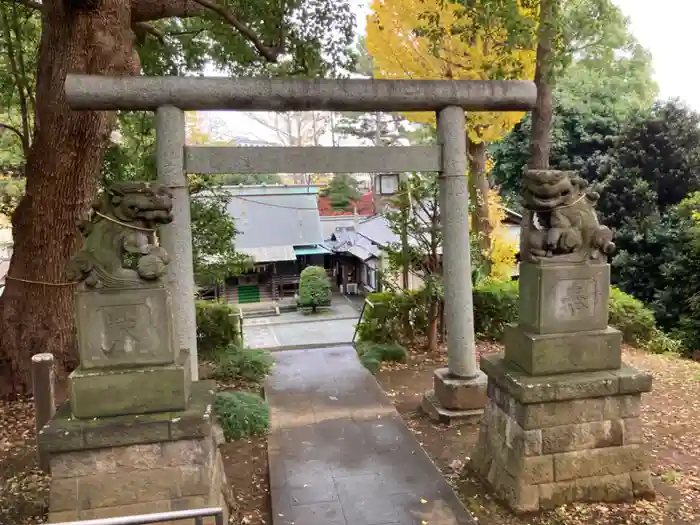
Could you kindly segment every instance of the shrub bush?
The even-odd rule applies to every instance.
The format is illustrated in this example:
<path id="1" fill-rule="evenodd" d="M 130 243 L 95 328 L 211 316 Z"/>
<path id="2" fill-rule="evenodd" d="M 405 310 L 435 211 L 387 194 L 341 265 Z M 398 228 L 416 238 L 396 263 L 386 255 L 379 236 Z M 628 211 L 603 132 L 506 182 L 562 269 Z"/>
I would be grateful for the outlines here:
<path id="1" fill-rule="evenodd" d="M 384 292 L 378 292 L 367 295 L 367 300 L 373 305 L 365 308 L 363 316 L 358 327 L 358 337 L 360 341 L 369 341 L 379 343 L 391 343 L 405 340 L 405 323 L 407 315 L 413 331 L 417 335 L 424 335 L 427 330 L 427 310 L 424 296 L 421 291 L 400 293 Z"/>
<path id="2" fill-rule="evenodd" d="M 503 281 L 489 280 L 474 288 L 473 294 L 475 331 L 480 337 L 493 340 L 500 340 L 507 325 L 518 321 L 518 308 L 519 290 L 517 281 Z M 609 323 L 619 329 L 623 334 L 623 340 L 629 344 L 642 345 L 650 340 L 657 333 L 655 320 L 652 311 L 640 301 L 616 288 L 611 288 L 609 304 Z"/>
<path id="3" fill-rule="evenodd" d="M 405 313 L 408 309 L 412 325 L 418 334 L 423 333 L 424 329 L 418 321 L 425 316 L 425 304 L 420 292 L 395 294 L 388 292 L 370 294 L 368 298 L 374 306 L 366 309 L 358 327 L 358 337 L 360 342 L 389 343 L 403 341 Z M 667 335 L 658 330 L 653 313 L 640 301 L 616 288 L 611 288 L 609 304 L 609 323 L 621 331 L 625 342 L 643 347 L 646 343 L 650 343 L 654 349 L 668 348 L 664 351 L 682 351 L 685 339 L 676 334 Z M 517 281 L 486 280 L 474 288 L 473 293 L 475 331 L 479 337 L 491 340 L 501 340 L 506 326 L 511 323 L 518 323 L 518 314 L 519 290 Z M 368 357 L 369 362 L 374 366 L 378 366 Z"/>
<path id="4" fill-rule="evenodd" d="M 251 382 L 260 383 L 265 379 L 272 369 L 273 363 L 273 359 L 266 351 L 259 349 L 242 348 L 231 345 L 223 351 L 219 351 L 215 358 L 216 366 L 213 375 L 215 379 L 231 381 L 237 379 L 244 379 Z"/>
<path id="5" fill-rule="evenodd" d="M 216 414 L 227 441 L 232 441 L 251 436 L 260 436 L 265 434 L 269 427 L 269 408 L 261 396 L 247 392 L 222 392 L 217 395 L 215 405 Z"/>
<path id="6" fill-rule="evenodd" d="M 675 325 L 669 332 L 670 337 L 675 340 L 680 342 L 682 349 L 680 353 L 687 357 L 697 357 L 697 350 L 700 349 L 700 324 L 694 316 L 682 315 L 677 321 Z"/>
<path id="7" fill-rule="evenodd" d="M 243 343 L 240 319 L 240 312 L 237 307 L 224 302 L 199 300 L 196 304 L 197 343 L 199 355 L 205 359 L 213 359 L 215 355 L 232 345 L 240 347 Z"/>
<path id="8" fill-rule="evenodd" d="M 682 341 L 661 331 L 655 328 L 649 340 L 642 344 L 643 349 L 649 352 L 657 354 L 670 353 L 683 355 L 687 352 Z"/>
<path id="9" fill-rule="evenodd" d="M 506 326 L 510 323 L 515 323 L 518 319 L 518 307 L 519 293 L 517 281 L 486 280 L 474 289 L 473 294 L 475 331 L 480 337 L 491 340 L 501 340 Z"/>
<path id="10" fill-rule="evenodd" d="M 404 347 L 396 343 L 377 343 L 365 341 L 361 342 L 356 345 L 356 350 L 359 356 L 360 361 L 372 374 L 376 374 L 379 370 L 382 362 L 405 362 L 408 357 L 408 352 Z"/>
<path id="11" fill-rule="evenodd" d="M 637 345 L 643 344 L 651 340 L 653 336 L 658 334 L 656 327 L 656 322 L 652 311 L 648 308 L 639 300 L 614 287 L 610 289 L 609 312 L 609 323 L 621 331 L 623 335 L 623 341 L 630 344 Z"/>
<path id="12" fill-rule="evenodd" d="M 331 284 L 324 268 L 317 266 L 309 266 L 302 271 L 300 276 L 298 306 L 301 307 L 311 308 L 315 312 L 318 306 L 330 306 L 332 297 Z"/>

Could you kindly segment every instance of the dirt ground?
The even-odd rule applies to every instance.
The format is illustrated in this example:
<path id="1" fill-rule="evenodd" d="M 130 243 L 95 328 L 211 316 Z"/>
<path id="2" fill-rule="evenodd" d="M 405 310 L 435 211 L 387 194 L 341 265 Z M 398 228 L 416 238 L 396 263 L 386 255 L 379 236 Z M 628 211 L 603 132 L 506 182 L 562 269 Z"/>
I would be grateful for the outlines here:
<path id="1" fill-rule="evenodd" d="M 643 397 L 643 418 L 646 425 L 645 441 L 653 466 L 657 491 L 657 500 L 622 504 L 571 505 L 535 516 L 515 517 L 488 495 L 487 489 L 469 475 L 467 465 L 476 440 L 478 428 L 474 426 L 448 427 L 431 423 L 418 413 L 422 393 L 431 388 L 433 369 L 444 364 L 444 357 L 416 354 L 406 365 L 385 365 L 376 377 L 422 445 L 463 498 L 466 505 L 481 525 L 575 525 L 593 523 L 600 525 L 696 525 L 700 523 L 700 426 L 697 422 L 700 412 L 700 364 L 670 356 L 649 355 L 627 348 L 624 354 L 625 362 L 654 374 L 654 392 Z M 49 478 L 37 468 L 34 438 L 33 408 L 30 400 L 23 399 L 12 403 L 0 403 L 0 524 L 30 525 L 44 522 L 48 503 Z M 231 516 L 231 523 L 246 525 L 271 525 L 266 439 L 262 437 L 227 444 L 222 447 L 225 468 L 236 504 Z M 478 347 L 482 353 L 500 350 L 497 346 L 482 344 Z"/>
<path id="2" fill-rule="evenodd" d="M 30 525 L 45 523 L 48 509 L 50 480 L 49 476 L 38 468 L 34 435 L 34 409 L 31 399 L 26 398 L 13 402 L 0 402 L 0 525 Z M 257 437 L 224 444 L 221 449 L 227 479 L 232 490 L 235 508 L 231 511 L 230 523 L 237 525 L 271 525 L 267 454 L 267 437 Z M 258 391 L 259 387 L 241 382 L 220 385 L 220 390 L 233 388 Z M 62 385 L 57 385 L 57 400 L 64 398 Z"/>
<path id="3" fill-rule="evenodd" d="M 34 435 L 34 409 L 30 399 L 21 399 L 14 402 L 0 402 L 0 523 L 23 525 L 43 523 L 48 504 L 49 477 L 38 468 Z"/>
<path id="4" fill-rule="evenodd" d="M 267 440 L 264 436 L 225 444 L 221 448 L 223 460 L 228 482 L 234 493 L 236 507 L 230 517 L 230 523 L 238 525 L 268 525 L 272 524 L 271 515 L 267 455 Z"/>
<path id="5" fill-rule="evenodd" d="M 571 525 L 595 523 L 599 525 L 697 525 L 700 521 L 700 426 L 697 419 L 700 407 L 700 364 L 670 356 L 649 355 L 626 347 L 623 358 L 628 364 L 648 371 L 654 375 L 653 393 L 643 396 L 643 419 L 645 423 L 645 445 L 651 458 L 658 495 L 654 501 L 640 501 L 630 504 L 574 504 L 535 516 L 515 517 L 491 497 L 484 486 L 470 475 L 466 466 L 477 439 L 478 426 L 449 427 L 433 424 L 420 415 L 418 409 L 422 394 L 432 386 L 432 372 L 435 367 L 444 364 L 444 357 L 414 355 L 408 364 L 384 366 L 377 378 L 424 448 L 462 497 L 465 504 L 481 525 Z M 500 347 L 481 343 L 479 349 L 482 353 L 498 351 Z"/>
<path id="6" fill-rule="evenodd" d="M 272 525 L 267 450 L 267 436 L 244 439 L 224 444 L 221 448 L 223 463 L 229 486 L 233 492 L 234 504 L 229 520 L 229 524 L 242 525 Z M 232 390 L 244 390 L 262 394 L 262 389 L 257 385 L 238 381 L 227 384 L 219 383 L 219 391 Z"/>

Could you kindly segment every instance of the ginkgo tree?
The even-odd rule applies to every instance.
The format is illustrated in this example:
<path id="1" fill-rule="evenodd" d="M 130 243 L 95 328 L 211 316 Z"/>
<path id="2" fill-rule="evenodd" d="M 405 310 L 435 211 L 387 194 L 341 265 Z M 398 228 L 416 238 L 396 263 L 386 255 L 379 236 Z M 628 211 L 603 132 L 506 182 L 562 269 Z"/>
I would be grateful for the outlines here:
<path id="1" fill-rule="evenodd" d="M 373 0 L 372 13 L 368 16 L 366 46 L 373 59 L 374 77 L 392 79 L 432 79 L 489 80 L 532 79 L 535 71 L 534 39 L 509 39 L 508 27 L 512 25 L 512 19 L 480 13 L 478 7 L 438 0 Z M 493 250 L 493 228 L 489 219 L 489 185 L 486 170 L 486 143 L 500 139 L 522 119 L 524 112 L 474 112 L 467 115 L 466 129 L 472 199 L 474 203 L 473 222 L 480 235 L 480 248 L 487 253 Z M 435 125 L 434 113 L 405 113 L 407 118 L 415 122 Z M 536 25 L 533 13 L 521 5 L 516 5 L 516 15 L 531 23 L 533 33 Z"/>

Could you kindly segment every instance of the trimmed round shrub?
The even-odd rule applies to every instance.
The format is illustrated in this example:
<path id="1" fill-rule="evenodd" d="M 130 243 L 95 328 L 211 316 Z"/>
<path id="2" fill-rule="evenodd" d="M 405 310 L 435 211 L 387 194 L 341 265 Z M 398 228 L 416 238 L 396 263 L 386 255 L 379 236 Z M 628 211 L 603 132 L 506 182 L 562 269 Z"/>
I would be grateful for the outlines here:
<path id="1" fill-rule="evenodd" d="M 309 266 L 302 271 L 300 277 L 298 306 L 304 308 L 311 308 L 314 313 L 319 306 L 330 306 L 332 297 L 331 283 L 324 268 L 317 266 Z"/>
<path id="2" fill-rule="evenodd" d="M 269 408 L 261 396 L 247 392 L 222 392 L 217 395 L 215 405 L 216 415 L 224 433 L 224 437 L 228 441 L 236 440 L 251 436 L 260 436 L 265 434 L 269 427 Z"/>
<path id="3" fill-rule="evenodd" d="M 650 341 L 657 333 L 656 326 L 656 322 L 652 311 L 648 308 L 639 300 L 614 287 L 610 289 L 609 312 L 609 323 L 622 332 L 624 342 L 634 345 L 639 345 Z"/>

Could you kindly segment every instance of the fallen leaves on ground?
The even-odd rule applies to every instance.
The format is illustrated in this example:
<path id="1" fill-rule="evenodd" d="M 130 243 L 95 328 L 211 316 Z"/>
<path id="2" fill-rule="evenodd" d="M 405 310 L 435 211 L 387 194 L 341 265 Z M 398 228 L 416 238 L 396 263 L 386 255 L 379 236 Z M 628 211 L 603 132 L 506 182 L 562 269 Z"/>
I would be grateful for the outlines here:
<path id="1" fill-rule="evenodd" d="M 534 516 L 518 517 L 513 515 L 490 495 L 488 489 L 478 480 L 469 475 L 465 468 L 478 437 L 478 426 L 451 427 L 433 424 L 419 413 L 418 407 L 424 393 L 432 387 L 433 368 L 447 364 L 444 350 L 436 354 L 426 354 L 416 350 L 406 364 L 383 364 L 377 378 L 419 442 L 440 468 L 447 479 L 461 495 L 466 506 L 481 525 L 579 525 L 593 523 L 600 525 L 697 525 L 700 521 L 700 364 L 671 355 L 652 355 L 626 347 L 622 357 L 629 365 L 648 371 L 654 376 L 653 392 L 643 396 L 644 441 L 651 457 L 658 495 L 654 501 L 639 500 L 633 503 L 613 504 L 573 504 Z M 481 342 L 477 346 L 479 355 L 503 350 L 498 344 Z"/>
<path id="2" fill-rule="evenodd" d="M 484 486 L 465 471 L 478 434 L 475 427 L 449 427 L 433 424 L 418 413 L 417 408 L 425 391 L 432 388 L 433 369 L 447 364 L 444 349 L 432 354 L 413 351 L 407 363 L 384 364 L 377 377 L 419 441 L 461 495 L 467 507 L 481 525 L 579 525 L 593 523 L 600 525 L 697 525 L 700 521 L 700 425 L 698 421 L 700 404 L 700 364 L 668 355 L 652 355 L 626 348 L 624 358 L 628 364 L 651 372 L 654 377 L 654 391 L 643 397 L 644 407 L 642 417 L 646 425 L 644 439 L 652 460 L 658 493 L 655 501 L 639 501 L 628 504 L 575 504 L 527 518 L 514 516 L 491 497 Z M 34 415 L 31 399 L 21 399 L 11 403 L 0 403 L 0 523 L 30 525 L 44 522 L 48 498 L 49 477 L 37 469 L 34 437 Z M 248 525 L 270 525 L 269 490 L 267 471 L 266 439 L 262 437 L 224 445 L 222 449 L 225 467 L 236 504 L 230 522 Z M 496 343 L 478 343 L 479 355 L 501 350 Z"/>
<path id="3" fill-rule="evenodd" d="M 271 525 L 267 449 L 267 440 L 266 436 L 244 439 L 222 445 L 221 450 L 223 462 L 229 486 L 233 492 L 234 504 L 230 517 L 230 523 L 238 525 Z"/>
<path id="4" fill-rule="evenodd" d="M 23 398 L 12 402 L 0 402 L 0 523 L 7 524 L 26 525 L 44 522 L 48 501 L 49 477 L 38 468 L 36 456 L 34 408 L 30 398 Z"/>

